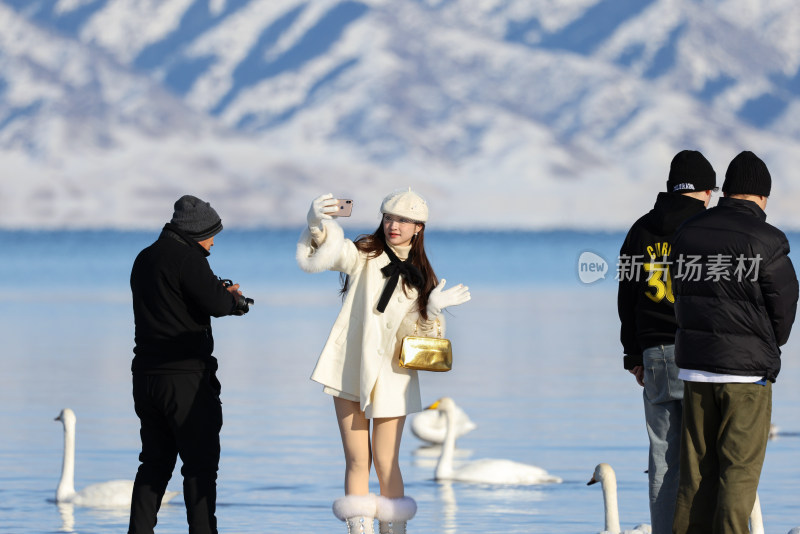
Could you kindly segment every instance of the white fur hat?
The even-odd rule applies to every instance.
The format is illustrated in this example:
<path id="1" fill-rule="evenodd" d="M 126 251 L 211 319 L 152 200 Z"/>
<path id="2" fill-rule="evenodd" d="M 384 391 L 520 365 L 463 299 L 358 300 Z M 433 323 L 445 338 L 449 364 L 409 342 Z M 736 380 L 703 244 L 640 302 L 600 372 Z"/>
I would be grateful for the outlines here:
<path id="1" fill-rule="evenodd" d="M 407 191 L 400 190 L 390 193 L 383 201 L 381 207 L 381 213 L 395 215 L 424 224 L 428 219 L 428 207 L 426 201 L 418 194 L 412 191 L 410 186 Z"/>

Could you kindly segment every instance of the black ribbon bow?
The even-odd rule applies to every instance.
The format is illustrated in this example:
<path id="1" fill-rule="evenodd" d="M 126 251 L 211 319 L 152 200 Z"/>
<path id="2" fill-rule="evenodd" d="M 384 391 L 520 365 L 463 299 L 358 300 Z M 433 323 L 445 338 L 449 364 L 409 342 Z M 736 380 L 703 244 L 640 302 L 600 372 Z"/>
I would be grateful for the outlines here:
<path id="1" fill-rule="evenodd" d="M 393 293 L 398 283 L 399 277 L 402 274 L 408 283 L 419 290 L 423 288 L 424 284 L 424 277 L 418 268 L 411 263 L 411 253 L 406 261 L 401 261 L 387 245 L 384 249 L 390 260 L 389 264 L 381 268 L 381 272 L 388 278 L 378 302 L 377 309 L 380 313 L 384 312 Z"/>

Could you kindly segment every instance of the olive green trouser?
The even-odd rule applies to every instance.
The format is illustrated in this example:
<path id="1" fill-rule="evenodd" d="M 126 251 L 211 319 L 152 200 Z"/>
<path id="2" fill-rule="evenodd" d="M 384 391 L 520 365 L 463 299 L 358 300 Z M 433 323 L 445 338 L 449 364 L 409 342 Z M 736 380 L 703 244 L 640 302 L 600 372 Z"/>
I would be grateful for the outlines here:
<path id="1" fill-rule="evenodd" d="M 680 465 L 680 480 L 672 534 L 749 534 L 748 520 L 754 504 L 767 444 L 771 414 L 772 386 L 768 381 L 766 385 L 754 384 L 685 382 Z"/>

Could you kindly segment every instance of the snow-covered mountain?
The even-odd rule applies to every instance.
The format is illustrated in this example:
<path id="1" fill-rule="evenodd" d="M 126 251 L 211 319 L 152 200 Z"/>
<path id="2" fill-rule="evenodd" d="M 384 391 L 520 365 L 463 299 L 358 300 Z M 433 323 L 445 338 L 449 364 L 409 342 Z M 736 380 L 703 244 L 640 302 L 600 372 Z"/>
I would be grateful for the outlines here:
<path id="1" fill-rule="evenodd" d="M 625 228 L 648 207 L 664 184 L 672 154 L 683 148 L 701 149 L 716 168 L 720 186 L 729 160 L 744 148 L 756 152 L 771 168 L 774 184 L 768 212 L 774 224 L 800 229 L 800 184 L 793 175 L 800 163 L 800 4 L 791 0 L 0 0 L 0 227 L 156 227 L 170 217 L 173 200 L 187 191 L 212 202 L 228 226 L 299 225 L 313 196 L 326 192 L 355 199 L 354 224 L 374 225 L 380 200 L 390 190 L 411 185 L 430 199 L 433 224 L 455 228 L 554 227 Z"/>

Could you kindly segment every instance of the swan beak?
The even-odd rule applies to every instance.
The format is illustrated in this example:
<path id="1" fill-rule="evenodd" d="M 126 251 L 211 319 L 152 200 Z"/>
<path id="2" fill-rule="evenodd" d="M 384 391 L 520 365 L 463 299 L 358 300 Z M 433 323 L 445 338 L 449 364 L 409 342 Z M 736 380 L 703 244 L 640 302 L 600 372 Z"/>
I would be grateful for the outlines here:
<path id="1" fill-rule="evenodd" d="M 438 399 L 437 401 L 430 405 L 431 406 L 426 407 L 426 410 L 430 410 L 437 409 L 439 405 L 440 401 Z"/>
<path id="2" fill-rule="evenodd" d="M 61 415 L 62 414 L 58 414 L 60 415 L 55 418 L 54 417 L 54 421 L 60 421 L 62 420 Z"/>
<path id="3" fill-rule="evenodd" d="M 587 481 L 587 486 L 590 485 L 594 484 L 598 482 L 599 481 L 594 478 L 594 475 L 588 483 Z"/>

